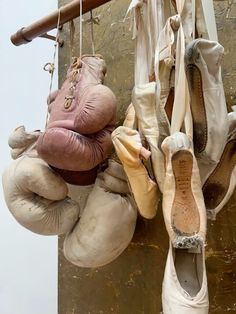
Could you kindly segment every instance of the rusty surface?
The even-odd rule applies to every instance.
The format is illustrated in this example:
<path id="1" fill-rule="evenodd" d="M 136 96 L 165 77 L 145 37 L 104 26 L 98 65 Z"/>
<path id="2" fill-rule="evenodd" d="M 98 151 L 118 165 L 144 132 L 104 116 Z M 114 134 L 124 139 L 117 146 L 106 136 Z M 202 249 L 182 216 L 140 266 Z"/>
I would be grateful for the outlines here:
<path id="1" fill-rule="evenodd" d="M 140 218 L 138 222 L 134 238 L 126 251 L 114 262 L 104 267 L 97 269 L 82 269 L 74 266 L 65 260 L 62 250 L 63 238 L 60 239 L 59 260 L 59 314 L 156 314 L 161 312 L 161 287 L 168 245 L 168 240 L 160 207 L 156 218 L 151 221 L 146 221 Z M 122 22 L 129 2 L 125 0 L 118 0 L 110 3 L 94 11 L 92 15 L 100 17 L 100 24 L 94 26 L 95 48 L 97 53 L 102 54 L 106 61 L 108 70 L 106 83 L 114 91 L 118 98 L 119 125 L 123 120 L 125 110 L 128 106 L 133 85 L 133 44 L 129 30 L 129 21 Z M 236 313 L 236 195 L 234 195 L 226 206 L 218 216 L 217 221 L 208 224 L 207 250 L 206 257 L 210 303 L 210 314 Z M 220 42 L 225 48 L 225 55 L 222 71 L 228 107 L 229 108 L 236 103 L 235 93 L 236 85 L 236 56 L 235 52 L 236 32 L 236 4 L 232 4 L 229 11 L 229 4 L 234 1 L 214 1 Z M 79 49 L 78 21 L 75 19 L 75 39 L 73 44 L 69 24 L 64 28 L 61 35 L 65 40 L 66 44 L 60 51 L 60 82 L 62 83 L 71 58 Z M 84 22 L 83 53 L 91 53 L 90 24 Z M 67 1 L 61 0 L 59 4 L 65 4 Z M 85 21 L 89 18 L 89 14 L 84 16 Z M 82 193 L 84 202 L 84 189 Z"/>

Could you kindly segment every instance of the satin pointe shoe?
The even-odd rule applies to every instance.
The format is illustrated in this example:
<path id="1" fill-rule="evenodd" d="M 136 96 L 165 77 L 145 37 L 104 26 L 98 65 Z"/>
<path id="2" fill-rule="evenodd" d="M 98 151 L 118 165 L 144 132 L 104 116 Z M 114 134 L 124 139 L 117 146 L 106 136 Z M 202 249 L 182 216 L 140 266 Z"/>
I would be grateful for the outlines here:
<path id="1" fill-rule="evenodd" d="M 157 86 L 156 95 L 156 111 L 158 123 L 159 133 L 158 146 L 161 151 L 161 144 L 165 137 L 170 136 L 170 123 L 172 114 L 174 99 L 175 72 L 174 67 L 175 60 L 174 59 L 174 55 L 175 51 L 174 46 L 174 33 L 172 29 L 172 25 L 177 30 L 179 26 L 179 20 L 173 16 L 166 25 L 160 34 L 159 40 L 159 48 L 157 51 L 157 59 L 158 61 L 156 65 L 158 69 L 158 73 L 156 73 Z M 169 36 L 171 32 L 173 36 Z"/>
<path id="2" fill-rule="evenodd" d="M 160 80 L 161 80 L 160 84 L 161 88 L 160 93 L 160 100 L 156 102 L 157 119 L 158 121 L 159 135 L 158 146 L 161 151 L 161 145 L 163 141 L 166 137 L 170 135 L 170 124 L 172 116 L 173 107 L 174 99 L 174 93 L 175 75 L 175 71 L 174 67 L 170 64 L 166 64 L 163 60 L 160 64 Z"/>
<path id="3" fill-rule="evenodd" d="M 162 204 L 163 208 L 163 212 L 166 228 L 173 246 L 177 248 L 187 248 L 196 247 L 203 244 L 205 241 L 206 227 L 206 211 L 202 192 L 199 172 L 197 163 L 193 151 L 193 146 L 191 141 L 185 133 L 177 132 L 163 140 L 162 149 L 166 158 L 166 174 L 164 183 Z"/>
<path id="4" fill-rule="evenodd" d="M 164 155 L 158 147 L 159 135 L 159 131 L 157 118 L 156 111 L 156 83 L 154 82 L 144 84 L 135 86 L 133 90 L 132 97 L 132 101 L 138 121 L 139 130 L 145 138 L 149 146 L 151 153 L 151 159 L 153 171 L 160 190 L 163 191 L 164 171 Z"/>
<path id="5" fill-rule="evenodd" d="M 149 177 L 148 172 L 143 163 L 141 159 L 147 160 L 150 156 L 151 153 L 142 146 L 141 139 L 138 131 L 131 129 L 127 127 L 121 126 L 113 131 L 112 136 L 112 141 L 115 148 L 117 154 L 122 164 L 128 180 L 132 193 L 140 214 L 145 218 L 149 219 L 153 218 L 156 214 L 157 209 L 160 197 L 160 193 L 157 184 Z"/>
<path id="6" fill-rule="evenodd" d="M 224 48 L 219 43 L 200 38 L 193 41 L 186 47 L 185 60 L 187 74 L 191 101 L 190 103 L 193 121 L 193 131 L 194 153 L 199 162 L 199 166 L 202 182 L 203 184 L 214 166 L 219 160 L 221 156 L 227 139 L 228 128 L 227 110 L 221 74 L 221 63 L 224 52 Z"/>
<path id="7" fill-rule="evenodd" d="M 228 138 L 223 152 L 221 158 L 219 162 L 215 168 L 206 181 L 203 187 L 203 192 L 207 213 L 208 219 L 215 220 L 217 215 L 226 204 L 232 195 L 235 189 L 236 183 L 236 111 L 228 113 L 229 129 Z"/>
<path id="8" fill-rule="evenodd" d="M 133 129 L 137 129 L 137 119 L 135 115 L 135 110 L 132 103 L 128 106 L 128 107 L 125 114 L 125 119 L 123 123 L 123 126 Z"/>
<path id="9" fill-rule="evenodd" d="M 171 243 L 170 243 L 162 287 L 162 305 L 164 314 L 208 314 L 209 303 L 206 271 L 205 264 L 205 252 L 204 245 L 194 249 L 177 249 L 173 247 Z"/>

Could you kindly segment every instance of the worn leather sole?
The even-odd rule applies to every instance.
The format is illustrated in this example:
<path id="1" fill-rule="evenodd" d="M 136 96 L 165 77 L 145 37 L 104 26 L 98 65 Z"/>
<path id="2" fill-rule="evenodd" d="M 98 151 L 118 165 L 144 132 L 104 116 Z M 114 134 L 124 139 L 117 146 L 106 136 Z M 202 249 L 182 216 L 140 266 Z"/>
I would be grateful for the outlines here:
<path id="1" fill-rule="evenodd" d="M 225 148 L 221 157 L 220 161 L 215 169 L 205 183 L 203 187 L 203 193 L 205 201 L 206 207 L 209 210 L 213 210 L 218 207 L 225 197 L 227 193 L 229 188 L 231 175 L 234 168 L 236 164 L 236 139 L 233 139 L 226 144 Z"/>
<path id="2" fill-rule="evenodd" d="M 201 73 L 197 66 L 192 64 L 187 65 L 187 75 L 190 89 L 191 99 L 190 105 L 192 114 L 193 122 L 193 139 L 195 153 L 201 154 L 205 149 L 207 144 L 207 123 L 206 112 L 203 93 L 202 88 L 202 82 Z"/>
<path id="3" fill-rule="evenodd" d="M 191 183 L 193 163 L 193 158 L 191 153 L 186 150 L 182 150 L 175 153 L 172 157 L 172 166 L 175 179 L 175 194 L 174 201 L 172 207 L 171 213 L 172 217 L 172 226 L 176 233 L 181 236 L 191 236 L 199 232 L 200 226 L 200 218 L 197 205 L 192 192 Z"/>

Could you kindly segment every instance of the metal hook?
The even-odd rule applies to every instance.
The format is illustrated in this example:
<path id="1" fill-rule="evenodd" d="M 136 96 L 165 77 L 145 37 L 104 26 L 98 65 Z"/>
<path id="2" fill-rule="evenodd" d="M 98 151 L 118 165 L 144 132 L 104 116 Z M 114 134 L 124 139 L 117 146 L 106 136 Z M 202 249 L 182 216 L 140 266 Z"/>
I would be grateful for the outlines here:
<path id="1" fill-rule="evenodd" d="M 54 72 L 55 68 L 54 64 L 49 62 L 45 64 L 43 68 L 43 70 L 49 72 L 51 74 Z"/>
<path id="2" fill-rule="evenodd" d="M 57 41 L 59 45 L 59 47 L 62 47 L 64 44 L 64 40 L 63 40 L 59 38 L 58 39 L 54 36 L 47 33 L 44 34 L 38 37 L 44 38 L 55 41 Z"/>

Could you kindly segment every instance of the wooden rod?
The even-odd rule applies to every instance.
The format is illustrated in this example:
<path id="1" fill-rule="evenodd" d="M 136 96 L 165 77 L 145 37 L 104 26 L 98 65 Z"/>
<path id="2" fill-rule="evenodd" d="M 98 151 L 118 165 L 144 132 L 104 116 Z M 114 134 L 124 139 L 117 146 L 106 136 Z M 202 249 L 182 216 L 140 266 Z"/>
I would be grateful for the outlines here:
<path id="1" fill-rule="evenodd" d="M 16 33 L 11 36 L 11 42 L 17 46 L 31 42 L 33 39 L 40 36 L 57 27 L 58 20 L 59 10 L 57 10 L 50 14 L 37 21 L 26 27 L 19 29 Z M 80 12 L 80 0 L 74 0 L 66 5 L 60 8 L 60 26 L 71 20 L 79 16 Z M 102 5 L 112 0 L 82 0 L 83 14 Z"/>

